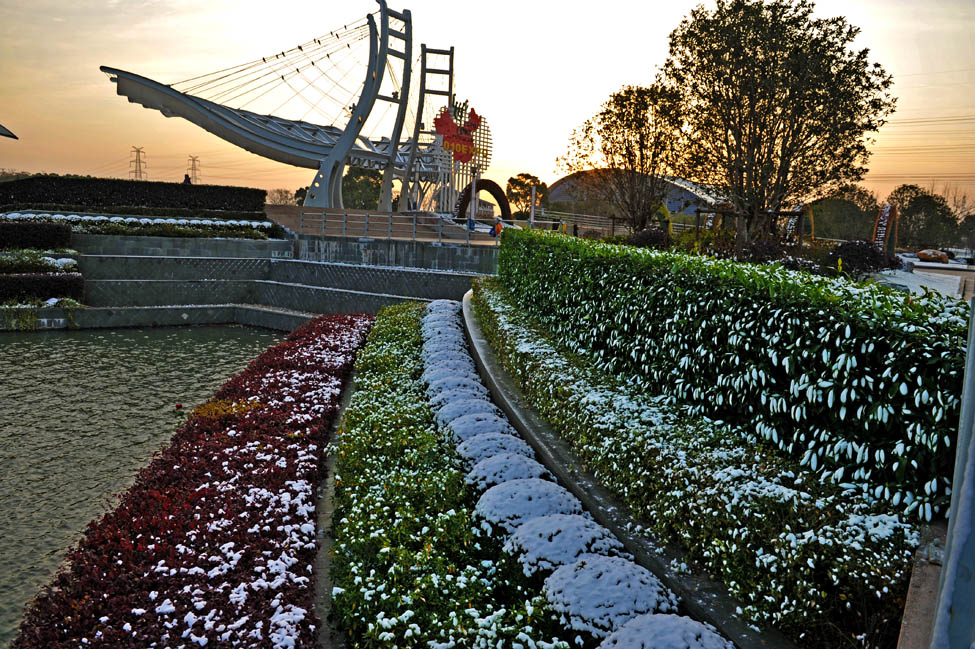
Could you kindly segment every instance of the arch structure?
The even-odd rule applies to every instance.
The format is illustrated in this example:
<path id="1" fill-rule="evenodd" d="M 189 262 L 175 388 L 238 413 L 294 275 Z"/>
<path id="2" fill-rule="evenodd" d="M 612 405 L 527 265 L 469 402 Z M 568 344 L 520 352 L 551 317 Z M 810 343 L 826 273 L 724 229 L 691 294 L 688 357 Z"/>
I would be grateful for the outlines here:
<path id="1" fill-rule="evenodd" d="M 484 179 L 479 179 L 468 184 L 459 195 L 456 207 L 454 213 L 455 218 L 465 218 L 465 214 L 469 214 L 470 202 L 472 198 L 472 189 L 476 181 L 476 188 L 475 195 L 481 191 L 485 191 L 489 193 L 493 199 L 497 202 L 501 212 L 501 219 L 507 221 L 512 221 L 512 215 L 509 202 L 504 191 L 498 184 L 493 181 Z"/>
<path id="2" fill-rule="evenodd" d="M 345 48 L 328 50 L 325 36 L 286 52 L 183 82 L 198 82 L 185 91 L 124 70 L 101 66 L 120 94 L 131 102 L 159 111 L 166 117 L 181 117 L 241 148 L 278 162 L 317 170 L 305 199 L 305 206 L 342 209 L 342 178 L 347 165 L 383 171 L 379 209 L 390 212 L 393 179 L 399 179 L 405 186 L 442 179 L 451 159 L 436 138 L 419 138 L 425 87 L 411 96 L 412 22 L 409 10 L 398 12 L 388 8 L 385 0 L 377 0 L 379 11 L 369 15 L 355 33 L 362 42 L 368 37 L 368 60 L 361 90 L 341 116 L 345 122 L 322 125 L 299 119 L 288 119 L 228 105 L 219 100 L 250 84 L 239 95 L 252 91 L 259 97 L 270 83 L 302 86 L 311 72 L 328 75 L 327 66 Z M 379 100 L 395 107 L 395 117 L 389 135 L 367 137 L 361 132 Z M 382 95 L 384 75 L 398 73 L 400 88 Z M 408 109 L 417 115 L 412 137 L 401 139 Z M 346 26 L 344 31 L 331 32 L 329 38 L 351 48 L 351 43 L 340 40 L 353 32 Z M 450 55 L 450 86 L 452 92 L 453 48 L 431 51 Z M 204 87 L 212 96 L 208 99 L 192 91 Z M 447 102 L 452 100 L 450 93 L 431 89 L 428 94 L 447 95 Z M 263 64 L 271 72 L 258 73 Z"/>

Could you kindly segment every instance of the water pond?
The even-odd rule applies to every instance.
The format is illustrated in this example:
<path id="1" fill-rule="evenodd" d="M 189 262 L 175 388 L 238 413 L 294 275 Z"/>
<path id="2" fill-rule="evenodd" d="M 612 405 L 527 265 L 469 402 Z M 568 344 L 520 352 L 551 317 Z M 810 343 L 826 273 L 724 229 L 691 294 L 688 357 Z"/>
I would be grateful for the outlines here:
<path id="1" fill-rule="evenodd" d="M 193 406 L 208 399 L 218 387 L 260 353 L 283 338 L 281 333 L 246 327 L 224 326 L 25 333 L 0 332 L 0 647 L 6 646 L 16 633 L 24 606 L 55 573 L 67 549 L 80 537 L 88 522 L 107 511 L 157 449 L 165 444 Z"/>

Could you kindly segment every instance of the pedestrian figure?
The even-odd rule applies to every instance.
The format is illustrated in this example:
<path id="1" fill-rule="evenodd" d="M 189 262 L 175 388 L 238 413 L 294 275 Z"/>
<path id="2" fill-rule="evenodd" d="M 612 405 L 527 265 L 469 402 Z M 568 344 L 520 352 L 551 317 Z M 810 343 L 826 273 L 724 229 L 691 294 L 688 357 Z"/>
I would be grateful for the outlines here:
<path id="1" fill-rule="evenodd" d="M 578 225 L 577 223 L 573 223 L 573 236 L 577 237 L 579 236 Z"/>
<path id="2" fill-rule="evenodd" d="M 188 185 L 192 184 L 189 174 L 184 174 L 184 178 L 181 184 Z"/>

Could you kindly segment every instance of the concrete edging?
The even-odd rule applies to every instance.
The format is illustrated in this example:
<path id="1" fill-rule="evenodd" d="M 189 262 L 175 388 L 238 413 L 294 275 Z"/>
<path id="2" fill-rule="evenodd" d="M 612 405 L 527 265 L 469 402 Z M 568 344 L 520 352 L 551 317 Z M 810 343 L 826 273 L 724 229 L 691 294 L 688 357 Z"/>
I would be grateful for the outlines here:
<path id="1" fill-rule="evenodd" d="M 283 331 L 291 331 L 313 318 L 314 314 L 272 308 L 259 305 L 231 304 L 212 304 L 208 305 L 130 306 L 108 307 L 80 307 L 76 309 L 52 308 L 39 308 L 35 310 L 38 322 L 37 331 L 108 328 L 232 324 L 254 326 Z M 0 320 L 0 331 L 18 331 L 8 327 Z"/>
<path id="2" fill-rule="evenodd" d="M 463 297 L 463 312 L 465 327 L 473 358 L 483 379 L 496 403 L 507 415 L 511 423 L 532 447 L 540 460 L 558 479 L 560 483 L 576 496 L 599 523 L 611 531 L 635 558 L 637 563 L 651 571 L 669 588 L 677 594 L 686 610 L 695 618 L 710 624 L 740 649 L 796 649 L 795 645 L 776 629 L 756 631 L 735 613 L 741 602 L 729 594 L 725 586 L 702 575 L 682 575 L 670 566 L 684 563 L 684 557 L 674 548 L 658 544 L 629 530 L 642 523 L 628 514 L 625 507 L 592 475 L 582 470 L 580 461 L 552 427 L 530 406 L 523 394 L 503 369 L 474 316 L 470 291 Z"/>

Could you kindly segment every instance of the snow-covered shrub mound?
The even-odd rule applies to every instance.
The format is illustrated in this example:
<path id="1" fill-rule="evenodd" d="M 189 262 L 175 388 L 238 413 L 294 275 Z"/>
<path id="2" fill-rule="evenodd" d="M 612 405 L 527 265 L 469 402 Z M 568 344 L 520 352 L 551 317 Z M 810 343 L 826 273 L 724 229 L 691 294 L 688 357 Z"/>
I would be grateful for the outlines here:
<path id="1" fill-rule="evenodd" d="M 459 353 L 467 354 L 466 346 L 462 340 L 443 338 L 434 338 L 426 342 L 421 353 L 421 357 L 424 361 L 442 356 L 445 353 Z"/>
<path id="2" fill-rule="evenodd" d="M 503 453 L 485 459 L 476 464 L 466 476 L 464 481 L 475 486 L 480 492 L 496 485 L 513 480 L 522 479 L 537 478 L 549 480 L 553 479 L 547 469 L 536 461 L 516 453 Z"/>
<path id="3" fill-rule="evenodd" d="M 671 614 L 650 614 L 639 616 L 631 620 L 610 635 L 596 649 L 733 649 L 734 645 L 722 638 L 709 626 L 689 618 Z"/>
<path id="4" fill-rule="evenodd" d="M 424 339 L 440 336 L 458 337 L 462 340 L 465 340 L 464 330 L 460 325 L 456 316 L 437 316 L 427 320 L 421 325 L 421 334 Z"/>
<path id="5" fill-rule="evenodd" d="M 461 417 L 477 414 L 491 414 L 499 417 L 503 415 L 500 410 L 486 398 L 479 398 L 463 397 L 443 404 L 436 413 L 435 418 L 439 426 L 446 426 L 451 422 Z"/>
<path id="6" fill-rule="evenodd" d="M 476 391 L 462 388 L 463 389 L 449 390 L 440 393 L 428 400 L 429 405 L 433 410 L 437 410 L 453 402 L 460 400 L 479 399 L 483 400 L 487 398 L 482 394 Z"/>
<path id="7" fill-rule="evenodd" d="M 426 368 L 421 376 L 421 380 L 425 383 L 430 383 L 456 376 L 477 381 L 479 376 L 473 363 L 461 361 L 445 361 L 435 365 L 429 366 L 425 366 Z"/>
<path id="8" fill-rule="evenodd" d="M 509 434 L 499 433 L 483 433 L 472 437 L 457 446 L 456 450 L 468 468 L 476 464 L 482 460 L 501 453 L 517 453 L 533 459 L 535 455 L 530 446 L 520 438 Z"/>
<path id="9" fill-rule="evenodd" d="M 464 389 L 468 391 L 486 396 L 488 392 L 487 388 L 476 379 L 466 378 L 463 376 L 455 375 L 440 379 L 429 383 L 426 392 L 428 397 L 433 397 L 445 391 L 451 390 Z"/>
<path id="10" fill-rule="evenodd" d="M 587 632 L 598 639 L 617 630 L 634 617 L 650 613 L 675 611 L 678 603 L 674 594 L 646 569 L 624 558 L 588 555 L 576 562 L 556 569 L 545 581 L 546 596 L 551 606 L 572 629 Z"/>
<path id="11" fill-rule="evenodd" d="M 457 445 L 476 435 L 487 433 L 501 433 L 515 435 L 516 431 L 505 418 L 490 414 L 477 413 L 460 417 L 451 421 L 447 428 Z"/>
<path id="12" fill-rule="evenodd" d="M 475 507 L 475 514 L 486 522 L 481 528 L 491 534 L 492 526 L 500 528 L 505 534 L 510 534 L 526 521 L 542 516 L 559 513 L 570 514 L 583 514 L 582 505 L 570 492 L 555 483 L 540 479 L 520 479 L 506 482 L 493 487 L 484 492 Z"/>
<path id="13" fill-rule="evenodd" d="M 461 304 L 458 300 L 441 299 L 430 301 L 430 303 L 426 306 L 427 314 L 436 313 L 449 313 L 456 314 L 460 312 L 461 308 Z"/>
<path id="14" fill-rule="evenodd" d="M 553 514 L 532 519 L 519 526 L 504 544 L 504 550 L 517 558 L 527 576 L 542 572 L 550 572 L 562 566 L 574 563 L 586 554 L 629 557 L 620 541 L 605 528 L 594 521 L 583 516 L 560 514 Z"/>
<path id="15" fill-rule="evenodd" d="M 466 359 L 473 363 L 468 353 L 464 349 L 445 348 L 432 351 L 422 358 L 423 363 L 426 368 L 437 364 L 443 361 L 462 361 Z"/>

